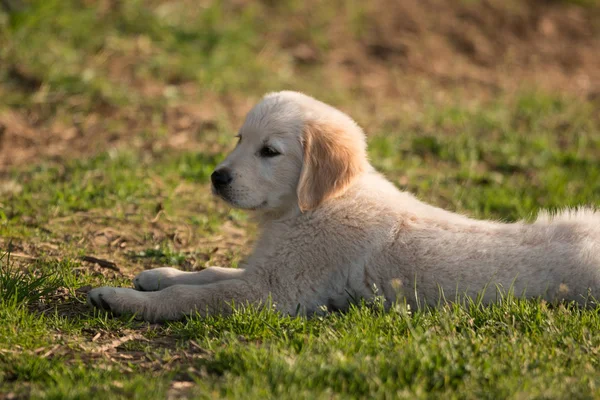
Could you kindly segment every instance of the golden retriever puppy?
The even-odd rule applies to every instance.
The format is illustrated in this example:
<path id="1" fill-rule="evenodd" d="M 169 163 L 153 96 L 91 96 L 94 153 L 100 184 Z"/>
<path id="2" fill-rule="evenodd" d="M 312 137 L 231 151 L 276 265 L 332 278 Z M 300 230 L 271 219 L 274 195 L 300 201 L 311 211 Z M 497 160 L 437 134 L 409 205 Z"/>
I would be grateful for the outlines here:
<path id="1" fill-rule="evenodd" d="M 410 194 L 399 190 L 368 163 L 364 133 L 351 118 L 334 108 L 300 93 L 284 91 L 267 95 L 249 113 L 239 132 L 237 146 L 212 174 L 213 192 L 234 207 L 252 211 L 257 217 L 262 231 L 253 251 L 241 269 L 211 267 L 199 272 L 184 272 L 168 267 L 143 272 L 134 279 L 135 289 L 104 287 L 89 291 L 88 301 L 94 306 L 117 313 L 135 313 L 149 321 L 172 320 L 194 313 L 228 313 L 232 304 L 262 304 L 270 298 L 279 311 L 293 315 L 300 313 L 310 314 L 325 309 L 344 309 L 353 300 L 373 298 L 375 290 L 389 304 L 399 299 L 413 306 L 438 304 L 443 299 L 454 300 L 463 296 L 476 297 L 479 293 L 484 303 L 496 301 L 498 287 L 513 290 L 516 295 L 554 300 L 564 300 L 587 304 L 600 296 L 600 214 L 588 208 L 552 215 L 544 214 L 532 224 L 521 222 L 509 224 L 471 219 L 421 202 Z"/>

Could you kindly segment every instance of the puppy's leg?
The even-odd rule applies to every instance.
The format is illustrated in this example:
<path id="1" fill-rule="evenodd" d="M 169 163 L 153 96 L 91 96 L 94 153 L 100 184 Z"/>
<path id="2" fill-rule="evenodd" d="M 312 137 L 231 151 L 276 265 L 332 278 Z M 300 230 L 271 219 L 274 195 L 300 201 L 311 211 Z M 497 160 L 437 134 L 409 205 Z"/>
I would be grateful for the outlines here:
<path id="1" fill-rule="evenodd" d="M 223 280 L 240 278 L 244 274 L 244 269 L 215 267 L 210 267 L 198 272 L 187 272 L 168 267 L 164 267 L 145 271 L 142 272 L 135 277 L 133 282 L 136 289 L 140 291 L 158 291 L 170 286 L 177 285 L 202 285 L 212 283 Z"/>
<path id="2" fill-rule="evenodd" d="M 184 285 L 175 285 L 160 291 L 152 292 L 142 292 L 127 288 L 103 287 L 91 290 L 88 294 L 88 303 L 93 306 L 117 314 L 135 314 L 147 321 L 177 320 L 196 312 L 203 316 L 218 313 L 226 314 L 231 312 L 231 304 L 237 305 L 250 303 L 257 304 L 267 299 L 268 291 L 241 279 L 233 279 L 200 286 Z"/>

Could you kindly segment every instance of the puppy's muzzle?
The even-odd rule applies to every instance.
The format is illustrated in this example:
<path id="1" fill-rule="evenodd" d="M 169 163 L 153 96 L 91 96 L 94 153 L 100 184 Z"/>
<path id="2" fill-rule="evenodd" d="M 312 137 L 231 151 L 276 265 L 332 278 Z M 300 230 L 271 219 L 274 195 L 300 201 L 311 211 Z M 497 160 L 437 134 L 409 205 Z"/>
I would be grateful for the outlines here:
<path id="1" fill-rule="evenodd" d="M 211 176 L 211 179 L 213 186 L 217 192 L 220 192 L 230 184 L 233 178 L 230 172 L 227 168 L 222 168 L 214 171 Z"/>

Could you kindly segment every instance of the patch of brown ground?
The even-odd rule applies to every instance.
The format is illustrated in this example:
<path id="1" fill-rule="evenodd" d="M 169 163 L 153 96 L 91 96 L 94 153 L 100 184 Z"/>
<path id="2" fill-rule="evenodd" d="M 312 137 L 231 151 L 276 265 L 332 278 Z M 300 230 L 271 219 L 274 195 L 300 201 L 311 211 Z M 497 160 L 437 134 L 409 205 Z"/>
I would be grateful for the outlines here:
<path id="1" fill-rule="evenodd" d="M 215 116 L 208 110 L 215 109 L 207 104 L 191 104 L 169 107 L 161 112 L 141 107 L 125 107 L 121 109 L 109 109 L 93 112 L 72 124 L 67 124 L 55 118 L 42 117 L 37 110 L 20 111 L 12 110 L 0 110 L 0 171 L 6 167 L 38 162 L 42 160 L 58 160 L 76 155 L 86 156 L 117 146 L 125 144 L 135 147 L 147 147 L 151 150 L 166 146 L 182 150 L 200 132 L 212 131 L 215 127 Z M 169 135 L 161 140 L 149 142 L 137 139 L 145 132 L 154 132 L 164 127 L 168 127 Z"/>
<path id="2" fill-rule="evenodd" d="M 600 7 L 581 7 L 549 0 L 510 1 L 498 0 L 468 1 L 419 0 L 369 1 L 365 27 L 358 40 L 348 40 L 348 32 L 340 30 L 331 54 L 326 57 L 327 65 L 338 64 L 351 73 L 350 78 L 359 78 L 362 86 L 380 91 L 392 91 L 387 95 L 398 96 L 390 69 L 407 80 L 423 78 L 432 82 L 434 88 L 467 88 L 474 91 L 474 96 L 516 91 L 523 87 L 536 87 L 591 99 L 600 96 Z"/>
<path id="3" fill-rule="evenodd" d="M 132 279 L 140 271 L 160 266 L 171 265 L 186 271 L 198 271 L 210 266 L 221 265 L 232 265 L 247 256 L 250 246 L 247 223 L 228 221 L 219 226 L 218 233 L 205 234 L 190 224 L 185 215 L 174 219 L 160 211 L 154 218 L 142 219 L 120 218 L 113 217 L 104 210 L 96 212 L 92 211 L 73 213 L 66 217 L 53 219 L 38 228 L 52 235 L 48 239 L 32 241 L 14 238 L 0 238 L 0 248 L 10 250 L 11 264 L 18 267 L 25 267 L 38 260 L 59 260 L 64 258 L 78 260 L 81 264 L 74 269 L 100 277 Z M 166 248 L 177 254 L 178 263 L 174 264 L 167 256 L 154 255 L 150 252 Z M 81 249 L 85 249 L 85 253 L 81 254 Z"/>

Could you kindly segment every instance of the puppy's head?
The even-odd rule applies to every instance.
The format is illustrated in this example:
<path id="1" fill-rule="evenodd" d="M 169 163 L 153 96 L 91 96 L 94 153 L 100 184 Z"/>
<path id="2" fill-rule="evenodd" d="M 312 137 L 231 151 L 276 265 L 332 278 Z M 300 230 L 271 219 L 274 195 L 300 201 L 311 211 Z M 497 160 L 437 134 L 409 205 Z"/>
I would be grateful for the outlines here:
<path id="1" fill-rule="evenodd" d="M 246 209 L 284 212 L 292 208 L 298 208 L 302 211 L 314 209 L 327 200 L 342 194 L 352 181 L 368 167 L 364 134 L 351 118 L 334 108 L 300 93 L 284 91 L 267 95 L 251 110 L 238 134 L 238 145 L 215 170 L 212 176 L 213 192 L 235 207 Z"/>

